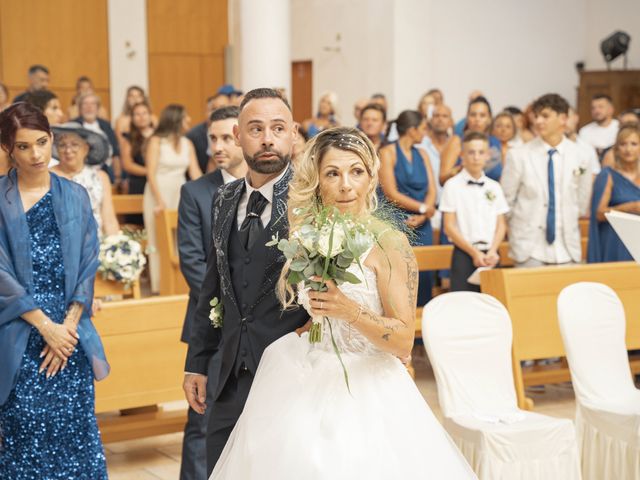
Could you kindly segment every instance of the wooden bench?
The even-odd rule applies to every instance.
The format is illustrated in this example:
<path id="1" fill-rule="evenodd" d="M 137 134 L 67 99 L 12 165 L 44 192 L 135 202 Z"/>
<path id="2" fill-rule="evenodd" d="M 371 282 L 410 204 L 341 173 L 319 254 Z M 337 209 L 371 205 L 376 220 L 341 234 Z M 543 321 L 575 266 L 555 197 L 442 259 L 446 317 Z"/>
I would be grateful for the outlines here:
<path id="1" fill-rule="evenodd" d="M 453 250 L 453 245 L 435 245 L 431 246 L 412 247 L 417 260 L 419 271 L 438 270 L 450 269 L 450 267 Z M 514 264 L 513 260 L 508 256 L 509 246 L 508 242 L 503 242 L 499 249 L 499 253 L 501 260 L 501 267 L 512 267 Z M 421 330 L 422 326 L 422 307 L 418 307 L 416 313 L 415 334 L 416 338 L 421 338 L 422 334 Z M 587 238 L 582 238 L 582 252 L 583 260 L 586 260 Z"/>
<path id="2" fill-rule="evenodd" d="M 112 196 L 114 208 L 116 215 L 135 214 L 143 214 L 143 195 L 138 194 L 134 195 L 122 194 L 116 194 Z"/>
<path id="3" fill-rule="evenodd" d="M 609 286 L 617 293 L 624 305 L 627 323 L 626 336 L 628 349 L 640 349 L 640 266 L 633 262 L 620 262 L 556 267 L 487 270 L 481 273 L 482 291 L 495 297 L 505 305 L 511 317 L 513 329 L 513 363 L 514 379 L 519 407 L 529 409 L 533 408 L 533 401 L 525 396 L 525 386 L 570 381 L 570 373 L 565 363 L 556 363 L 549 366 L 538 366 L 521 369 L 521 362 L 525 360 L 557 358 L 565 355 L 557 318 L 557 298 L 561 290 L 568 285 L 582 281 L 600 282 Z M 640 373 L 640 360 L 635 359 L 630 362 L 633 373 Z"/>
<path id="4" fill-rule="evenodd" d="M 116 296 L 126 298 L 141 299 L 141 293 L 139 280 L 134 282 L 128 287 L 122 283 L 111 280 L 103 279 L 101 274 L 99 272 L 96 276 L 94 286 L 94 298 L 102 298 Z"/>
<path id="5" fill-rule="evenodd" d="M 160 295 L 171 295 L 189 293 L 189 287 L 180 270 L 179 257 L 177 246 L 177 234 L 178 214 L 176 210 L 165 210 L 155 215 L 156 225 L 156 246 L 160 260 Z"/>
<path id="6" fill-rule="evenodd" d="M 96 411 L 104 443 L 180 431 L 185 427 L 187 409 L 176 411 L 164 411 L 160 408 L 148 407 L 184 399 L 182 387 L 184 361 L 187 346 L 179 341 L 188 300 L 187 295 L 107 302 L 101 311 L 96 313 L 93 321 L 102 339 L 111 368 L 111 373 L 105 380 L 96 383 Z M 123 410 L 128 410 L 126 415 L 117 414 Z"/>

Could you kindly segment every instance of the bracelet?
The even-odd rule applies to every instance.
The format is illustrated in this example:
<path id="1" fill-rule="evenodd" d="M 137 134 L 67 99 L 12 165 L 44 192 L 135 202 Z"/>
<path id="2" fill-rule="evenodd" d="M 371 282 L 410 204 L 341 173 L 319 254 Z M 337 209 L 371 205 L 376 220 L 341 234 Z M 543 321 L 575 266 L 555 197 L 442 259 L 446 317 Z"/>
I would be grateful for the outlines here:
<path id="1" fill-rule="evenodd" d="M 358 313 L 355 320 L 353 322 L 349 322 L 349 325 L 353 325 L 358 322 L 361 315 L 364 309 L 365 308 L 361 305 L 359 305 Z"/>

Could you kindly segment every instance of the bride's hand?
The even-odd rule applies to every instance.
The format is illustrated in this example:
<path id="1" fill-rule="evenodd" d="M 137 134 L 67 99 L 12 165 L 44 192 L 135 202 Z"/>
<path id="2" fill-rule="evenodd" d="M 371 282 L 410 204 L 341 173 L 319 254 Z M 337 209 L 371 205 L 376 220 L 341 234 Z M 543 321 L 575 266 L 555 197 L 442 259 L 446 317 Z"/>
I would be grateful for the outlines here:
<path id="1" fill-rule="evenodd" d="M 327 287 L 327 291 L 321 292 L 310 290 L 309 295 L 311 311 L 314 316 L 337 318 L 349 322 L 354 322 L 359 310 L 359 304 L 345 296 L 338 288 L 334 281 L 328 279 L 325 283 Z M 321 281 L 321 277 L 313 277 L 312 280 Z"/>

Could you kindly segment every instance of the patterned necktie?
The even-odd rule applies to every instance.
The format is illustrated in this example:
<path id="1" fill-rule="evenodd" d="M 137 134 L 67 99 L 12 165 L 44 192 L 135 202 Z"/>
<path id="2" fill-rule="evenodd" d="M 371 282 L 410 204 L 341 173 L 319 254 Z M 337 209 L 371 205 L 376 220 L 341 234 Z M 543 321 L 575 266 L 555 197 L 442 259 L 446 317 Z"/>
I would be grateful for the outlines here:
<path id="1" fill-rule="evenodd" d="M 261 215 L 269 202 L 258 190 L 254 190 L 250 196 L 247 207 L 246 216 L 239 230 L 239 235 L 242 242 L 246 249 L 250 250 L 255 242 L 262 232 L 264 228 L 261 218 Z"/>
<path id="2" fill-rule="evenodd" d="M 555 232 L 556 222 L 556 218 L 555 183 L 554 172 L 553 155 L 558 151 L 555 149 L 550 149 L 548 152 L 548 189 L 549 191 L 548 208 L 546 223 L 546 239 L 549 245 L 555 241 L 556 230 Z"/>

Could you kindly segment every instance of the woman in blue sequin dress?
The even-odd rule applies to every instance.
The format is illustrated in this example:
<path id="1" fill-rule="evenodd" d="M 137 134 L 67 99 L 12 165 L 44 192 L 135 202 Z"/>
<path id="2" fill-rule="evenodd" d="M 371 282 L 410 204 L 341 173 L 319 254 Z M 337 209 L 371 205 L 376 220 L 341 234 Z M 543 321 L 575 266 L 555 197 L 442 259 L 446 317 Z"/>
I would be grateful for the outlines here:
<path id="1" fill-rule="evenodd" d="M 436 189 L 433 173 L 428 154 L 414 145 L 421 143 L 426 133 L 426 121 L 418 111 L 407 110 L 402 112 L 395 122 L 399 137 L 398 141 L 384 147 L 380 151 L 381 165 L 379 175 L 382 191 L 388 200 L 399 207 L 401 218 L 415 234 L 412 243 L 418 246 L 433 245 L 433 235 L 430 220 L 435 212 Z M 418 305 L 423 306 L 431 299 L 431 272 L 420 272 L 418 298 Z"/>
<path id="2" fill-rule="evenodd" d="M 98 252 L 97 230 L 86 191 L 78 185 L 49 173 L 47 169 L 51 154 L 51 135 L 47 119 L 35 108 L 19 102 L 0 114 L 0 144 L 11 155 L 13 170 L 0 180 L 0 345 L 0 479 L 107 479 L 106 464 L 94 411 L 94 376 L 99 379 L 107 375 L 108 369 L 101 343 L 89 317 Z"/>

